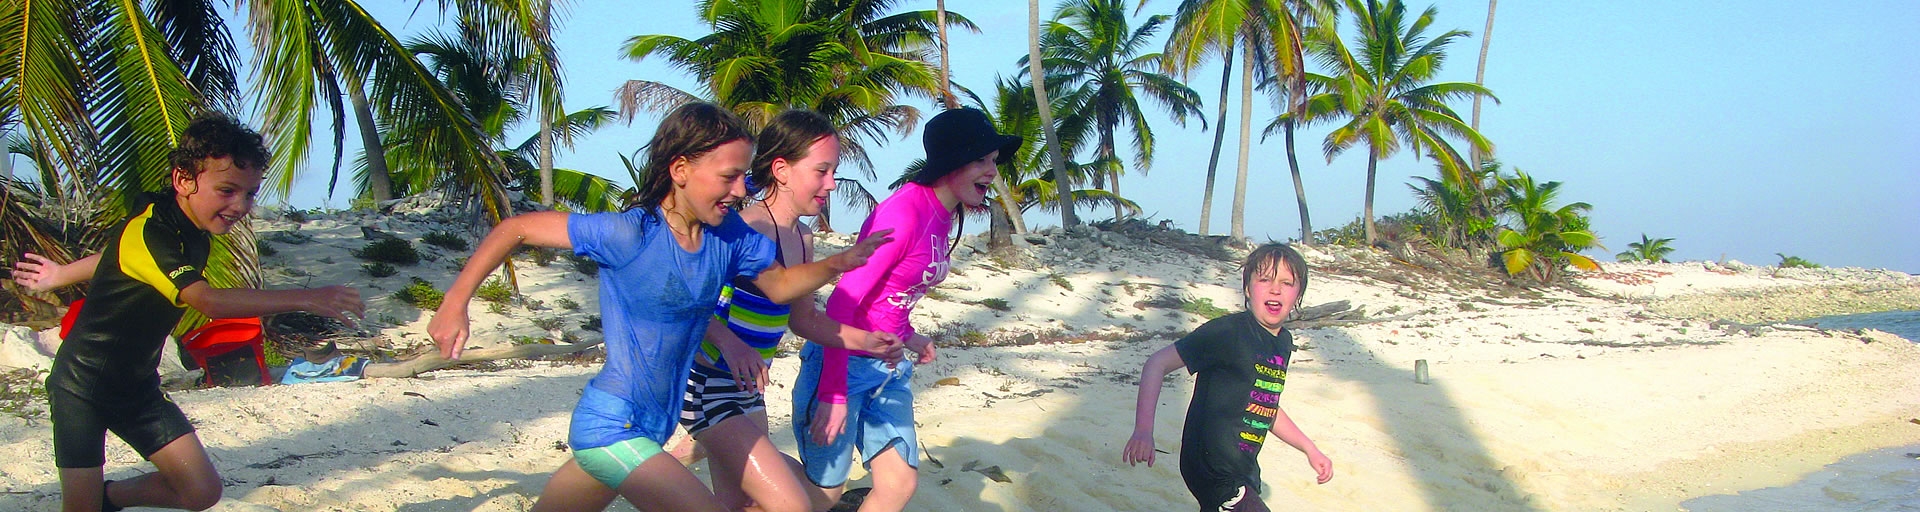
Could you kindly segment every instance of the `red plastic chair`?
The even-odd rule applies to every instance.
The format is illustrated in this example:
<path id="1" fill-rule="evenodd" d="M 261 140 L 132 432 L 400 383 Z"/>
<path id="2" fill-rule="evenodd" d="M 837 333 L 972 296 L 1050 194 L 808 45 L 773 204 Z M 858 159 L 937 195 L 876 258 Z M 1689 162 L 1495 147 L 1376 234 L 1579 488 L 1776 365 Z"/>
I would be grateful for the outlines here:
<path id="1" fill-rule="evenodd" d="M 262 385 L 271 385 L 271 376 L 265 364 L 264 343 L 264 333 L 260 318 L 244 318 L 215 319 L 207 324 L 190 331 L 184 336 L 183 344 L 187 352 L 203 370 L 207 387 L 212 385 L 212 374 L 208 371 L 207 358 L 249 347 L 253 350 L 261 379 Z"/>
<path id="2" fill-rule="evenodd" d="M 62 318 L 61 323 L 60 337 L 64 340 L 68 335 L 77 319 L 79 313 L 84 302 L 84 299 L 77 299 L 69 305 L 69 308 Z"/>

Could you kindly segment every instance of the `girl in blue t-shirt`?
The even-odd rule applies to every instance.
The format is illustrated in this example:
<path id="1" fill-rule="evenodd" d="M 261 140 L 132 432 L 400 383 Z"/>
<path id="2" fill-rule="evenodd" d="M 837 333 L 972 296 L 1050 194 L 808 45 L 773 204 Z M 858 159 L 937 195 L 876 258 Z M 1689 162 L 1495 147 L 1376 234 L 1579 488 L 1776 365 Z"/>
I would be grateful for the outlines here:
<path id="1" fill-rule="evenodd" d="M 626 212 L 582 215 L 557 212 L 532 212 L 504 220 L 480 243 L 427 328 L 445 358 L 458 359 L 469 336 L 468 304 L 481 282 L 520 244 L 569 249 L 598 263 L 607 357 L 602 371 L 590 380 L 572 416 L 569 438 L 574 457 L 552 477 L 535 509 L 599 509 L 606 502 L 592 499 L 603 484 L 644 510 L 725 510 L 706 487 L 673 457 L 658 457 L 661 445 L 673 431 L 693 358 L 722 285 L 737 276 L 747 277 L 774 302 L 786 303 L 808 295 L 842 272 L 860 266 L 887 237 L 874 237 L 818 262 L 787 267 L 775 262 L 775 245 L 746 224 L 732 208 L 745 194 L 744 180 L 754 153 L 754 139 L 743 121 L 713 104 L 695 103 L 678 108 L 665 118 L 647 147 L 649 152 L 634 207 Z"/>

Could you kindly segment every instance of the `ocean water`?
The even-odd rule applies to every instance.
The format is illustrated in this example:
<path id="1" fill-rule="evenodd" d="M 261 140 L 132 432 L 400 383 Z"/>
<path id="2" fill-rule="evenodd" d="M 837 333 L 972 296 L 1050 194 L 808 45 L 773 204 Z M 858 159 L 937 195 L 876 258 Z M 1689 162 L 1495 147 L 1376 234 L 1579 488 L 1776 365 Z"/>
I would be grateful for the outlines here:
<path id="1" fill-rule="evenodd" d="M 1889 311 L 1887 312 L 1821 317 L 1796 321 L 1791 323 L 1831 329 L 1847 329 L 1868 328 L 1888 332 L 1916 342 L 1920 342 L 1920 311 Z"/>
<path id="2" fill-rule="evenodd" d="M 1793 484 L 1732 494 L 1700 497 L 1681 503 L 1682 509 L 1693 512 L 1776 512 L 1799 511 L 1907 512 L 1920 512 L 1920 443 L 1852 455 L 1833 463 Z M 1880 313 L 1813 318 L 1793 323 L 1832 329 L 1870 328 L 1892 333 L 1920 343 L 1920 311 L 1895 311 Z"/>

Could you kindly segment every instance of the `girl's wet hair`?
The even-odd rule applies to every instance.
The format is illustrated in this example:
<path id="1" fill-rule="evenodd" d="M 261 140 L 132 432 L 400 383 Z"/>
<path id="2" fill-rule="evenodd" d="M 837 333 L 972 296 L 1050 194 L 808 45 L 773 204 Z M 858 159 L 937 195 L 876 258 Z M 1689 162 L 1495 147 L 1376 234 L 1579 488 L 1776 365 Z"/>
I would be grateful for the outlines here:
<path id="1" fill-rule="evenodd" d="M 759 134 L 757 151 L 753 161 L 747 184 L 751 196 L 757 197 L 771 189 L 774 180 L 771 167 L 775 159 L 783 159 L 791 163 L 805 158 L 812 144 L 823 137 L 837 136 L 837 131 L 831 121 L 824 116 L 810 110 L 795 109 L 783 112 L 775 117 Z"/>
<path id="2" fill-rule="evenodd" d="M 1250 253 L 1243 264 L 1243 293 L 1249 290 L 1255 277 L 1273 268 L 1276 263 L 1284 261 L 1291 272 L 1298 287 L 1298 298 L 1303 297 L 1308 285 L 1308 267 L 1302 255 L 1285 243 L 1268 243 L 1257 248 Z"/>
<path id="3" fill-rule="evenodd" d="M 261 135 L 225 114 L 215 112 L 203 115 L 190 122 L 180 136 L 178 144 L 169 154 L 169 166 L 179 171 L 184 171 L 192 177 L 197 177 L 202 171 L 199 164 L 203 159 L 232 157 L 234 167 L 256 171 L 264 171 L 269 159 L 269 151 L 265 146 Z"/>
<path id="4" fill-rule="evenodd" d="M 722 145 L 740 139 L 752 145 L 755 139 L 746 123 L 732 112 L 711 103 L 697 102 L 678 107 L 664 118 L 647 146 L 648 155 L 642 171 L 641 183 L 636 184 L 637 193 L 634 207 L 650 211 L 661 204 L 673 186 L 669 170 L 675 161 L 682 158 L 694 161 Z"/>

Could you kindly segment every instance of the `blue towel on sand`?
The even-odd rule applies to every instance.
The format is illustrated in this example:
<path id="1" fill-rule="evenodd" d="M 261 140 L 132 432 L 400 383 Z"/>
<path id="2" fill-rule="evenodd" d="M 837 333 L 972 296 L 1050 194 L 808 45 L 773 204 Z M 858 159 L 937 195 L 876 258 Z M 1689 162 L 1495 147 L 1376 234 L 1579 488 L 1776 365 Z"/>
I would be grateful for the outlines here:
<path id="1" fill-rule="evenodd" d="M 303 358 L 296 358 L 283 376 L 281 384 L 352 381 L 360 378 L 369 360 L 363 357 L 342 354 L 318 363 L 308 361 Z"/>

